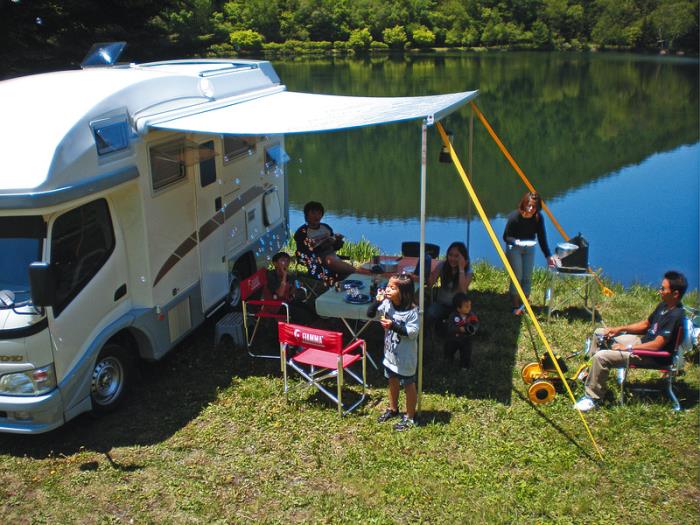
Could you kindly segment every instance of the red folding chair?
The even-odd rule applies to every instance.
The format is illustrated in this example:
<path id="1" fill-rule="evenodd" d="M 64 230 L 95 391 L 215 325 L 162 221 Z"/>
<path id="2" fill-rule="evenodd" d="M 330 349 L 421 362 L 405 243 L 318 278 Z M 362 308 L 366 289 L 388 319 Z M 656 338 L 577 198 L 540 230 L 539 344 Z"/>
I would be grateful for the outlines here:
<path id="1" fill-rule="evenodd" d="M 262 319 L 270 319 L 289 322 L 289 305 L 283 301 L 270 299 L 267 288 L 267 270 L 262 268 L 241 282 L 240 288 L 241 292 L 244 327 L 248 354 L 252 357 L 274 359 L 279 359 L 279 354 L 270 354 L 254 353 L 252 345 Z M 254 321 L 252 331 L 248 325 Z M 262 297 L 262 299 L 251 299 L 251 297 Z"/>
<path id="2" fill-rule="evenodd" d="M 278 327 L 285 396 L 288 401 L 289 389 L 287 368 L 291 368 L 300 374 L 305 381 L 300 386 L 314 386 L 337 405 L 339 414 L 344 415 L 355 409 L 365 400 L 367 383 L 366 376 L 366 342 L 359 338 L 343 349 L 342 333 L 322 330 L 283 322 L 279 322 Z M 360 398 L 346 409 L 342 401 L 343 387 L 346 375 L 361 385 L 362 391 Z M 324 386 L 321 382 L 336 377 L 336 394 Z M 362 364 L 362 378 L 348 368 L 360 360 Z M 288 353 L 288 346 L 298 347 L 299 351 L 291 356 Z"/>
<path id="3" fill-rule="evenodd" d="M 625 369 L 621 369 L 619 377 L 620 389 L 620 404 L 624 404 L 625 389 L 629 373 L 635 369 L 657 370 L 662 373 L 662 377 L 666 387 L 666 391 L 672 402 L 673 410 L 681 411 L 681 405 L 673 390 L 673 379 L 680 374 L 684 367 L 684 362 L 685 353 L 692 348 L 691 338 L 693 326 L 690 320 L 685 316 L 683 325 L 679 328 L 673 352 L 664 352 L 636 350 L 631 353 L 641 357 L 650 358 L 655 361 L 647 361 L 643 364 L 639 365 L 632 363 Z M 628 389 L 645 392 L 657 391 L 658 389 L 636 387 Z"/>

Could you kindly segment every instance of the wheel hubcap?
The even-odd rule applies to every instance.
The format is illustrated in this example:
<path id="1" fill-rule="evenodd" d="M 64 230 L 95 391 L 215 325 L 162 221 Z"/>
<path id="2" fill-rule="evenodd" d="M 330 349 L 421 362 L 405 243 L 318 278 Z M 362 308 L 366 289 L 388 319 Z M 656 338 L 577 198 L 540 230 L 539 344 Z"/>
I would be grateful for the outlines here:
<path id="1" fill-rule="evenodd" d="M 111 357 L 107 357 L 99 362 L 95 367 L 92 378 L 91 389 L 93 400 L 100 405 L 108 405 L 119 396 L 123 386 L 124 373 L 122 365 L 118 359 Z"/>

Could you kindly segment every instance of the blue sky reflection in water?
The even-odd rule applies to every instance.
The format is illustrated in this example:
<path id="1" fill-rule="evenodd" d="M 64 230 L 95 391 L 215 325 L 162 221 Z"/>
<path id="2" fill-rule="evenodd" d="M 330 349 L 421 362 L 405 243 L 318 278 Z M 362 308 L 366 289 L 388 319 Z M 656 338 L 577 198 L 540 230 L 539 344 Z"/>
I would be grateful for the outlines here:
<path id="1" fill-rule="evenodd" d="M 558 221 L 570 236 L 580 232 L 590 241 L 590 263 L 596 268 L 603 268 L 604 275 L 627 286 L 634 283 L 657 284 L 664 271 L 676 268 L 686 274 L 691 288 L 696 289 L 699 283 L 699 247 L 700 143 L 690 146 L 683 146 L 669 152 L 654 154 L 637 165 L 629 166 L 552 199 L 548 203 Z M 399 253 L 401 240 L 419 239 L 418 207 L 415 220 L 380 220 L 330 213 L 324 218 L 336 230 L 357 241 L 363 236 L 387 253 Z M 452 241 L 467 239 L 467 217 L 450 219 L 427 217 L 426 239 L 441 246 L 442 253 Z M 471 228 L 471 256 L 475 259 L 484 259 L 500 266 L 500 260 L 475 212 Z M 552 249 L 562 240 L 551 221 L 547 221 L 548 237 Z M 505 222 L 504 215 L 498 215 L 490 221 L 500 241 Z M 299 209 L 291 209 L 291 229 L 298 227 L 304 220 Z M 535 260 L 542 267 L 545 261 L 540 252 Z"/>

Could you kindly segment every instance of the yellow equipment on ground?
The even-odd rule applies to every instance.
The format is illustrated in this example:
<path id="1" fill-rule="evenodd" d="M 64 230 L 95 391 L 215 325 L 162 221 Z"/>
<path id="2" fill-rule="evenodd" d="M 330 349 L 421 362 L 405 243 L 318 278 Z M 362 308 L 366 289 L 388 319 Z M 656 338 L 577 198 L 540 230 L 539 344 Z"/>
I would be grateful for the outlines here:
<path id="1" fill-rule="evenodd" d="M 561 387 L 563 382 L 561 378 L 557 373 L 556 369 L 549 354 L 544 354 L 537 362 L 533 362 L 526 365 L 522 368 L 521 373 L 522 378 L 526 385 L 530 385 L 528 389 L 528 398 L 535 404 L 545 404 L 551 402 L 556 395 L 557 387 Z M 588 374 L 589 362 L 588 360 L 577 368 L 571 376 L 565 378 L 572 390 L 575 386 L 576 381 L 584 381 Z M 566 374 L 568 370 L 565 360 L 561 356 L 556 355 L 557 361 L 562 372 Z M 575 353 L 568 357 L 576 356 L 579 353 Z"/>

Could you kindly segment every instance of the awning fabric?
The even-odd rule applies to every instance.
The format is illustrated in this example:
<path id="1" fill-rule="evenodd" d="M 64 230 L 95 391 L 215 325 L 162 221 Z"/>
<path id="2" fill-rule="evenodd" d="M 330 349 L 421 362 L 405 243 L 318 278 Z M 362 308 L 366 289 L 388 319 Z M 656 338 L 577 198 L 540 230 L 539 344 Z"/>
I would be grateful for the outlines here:
<path id="1" fill-rule="evenodd" d="M 213 133 L 240 135 L 262 135 L 324 132 L 419 119 L 428 119 L 429 125 L 440 120 L 478 95 L 477 91 L 428 96 L 408 97 L 360 97 L 327 95 L 282 91 L 262 97 L 150 124 L 152 128 L 188 132 Z"/>

